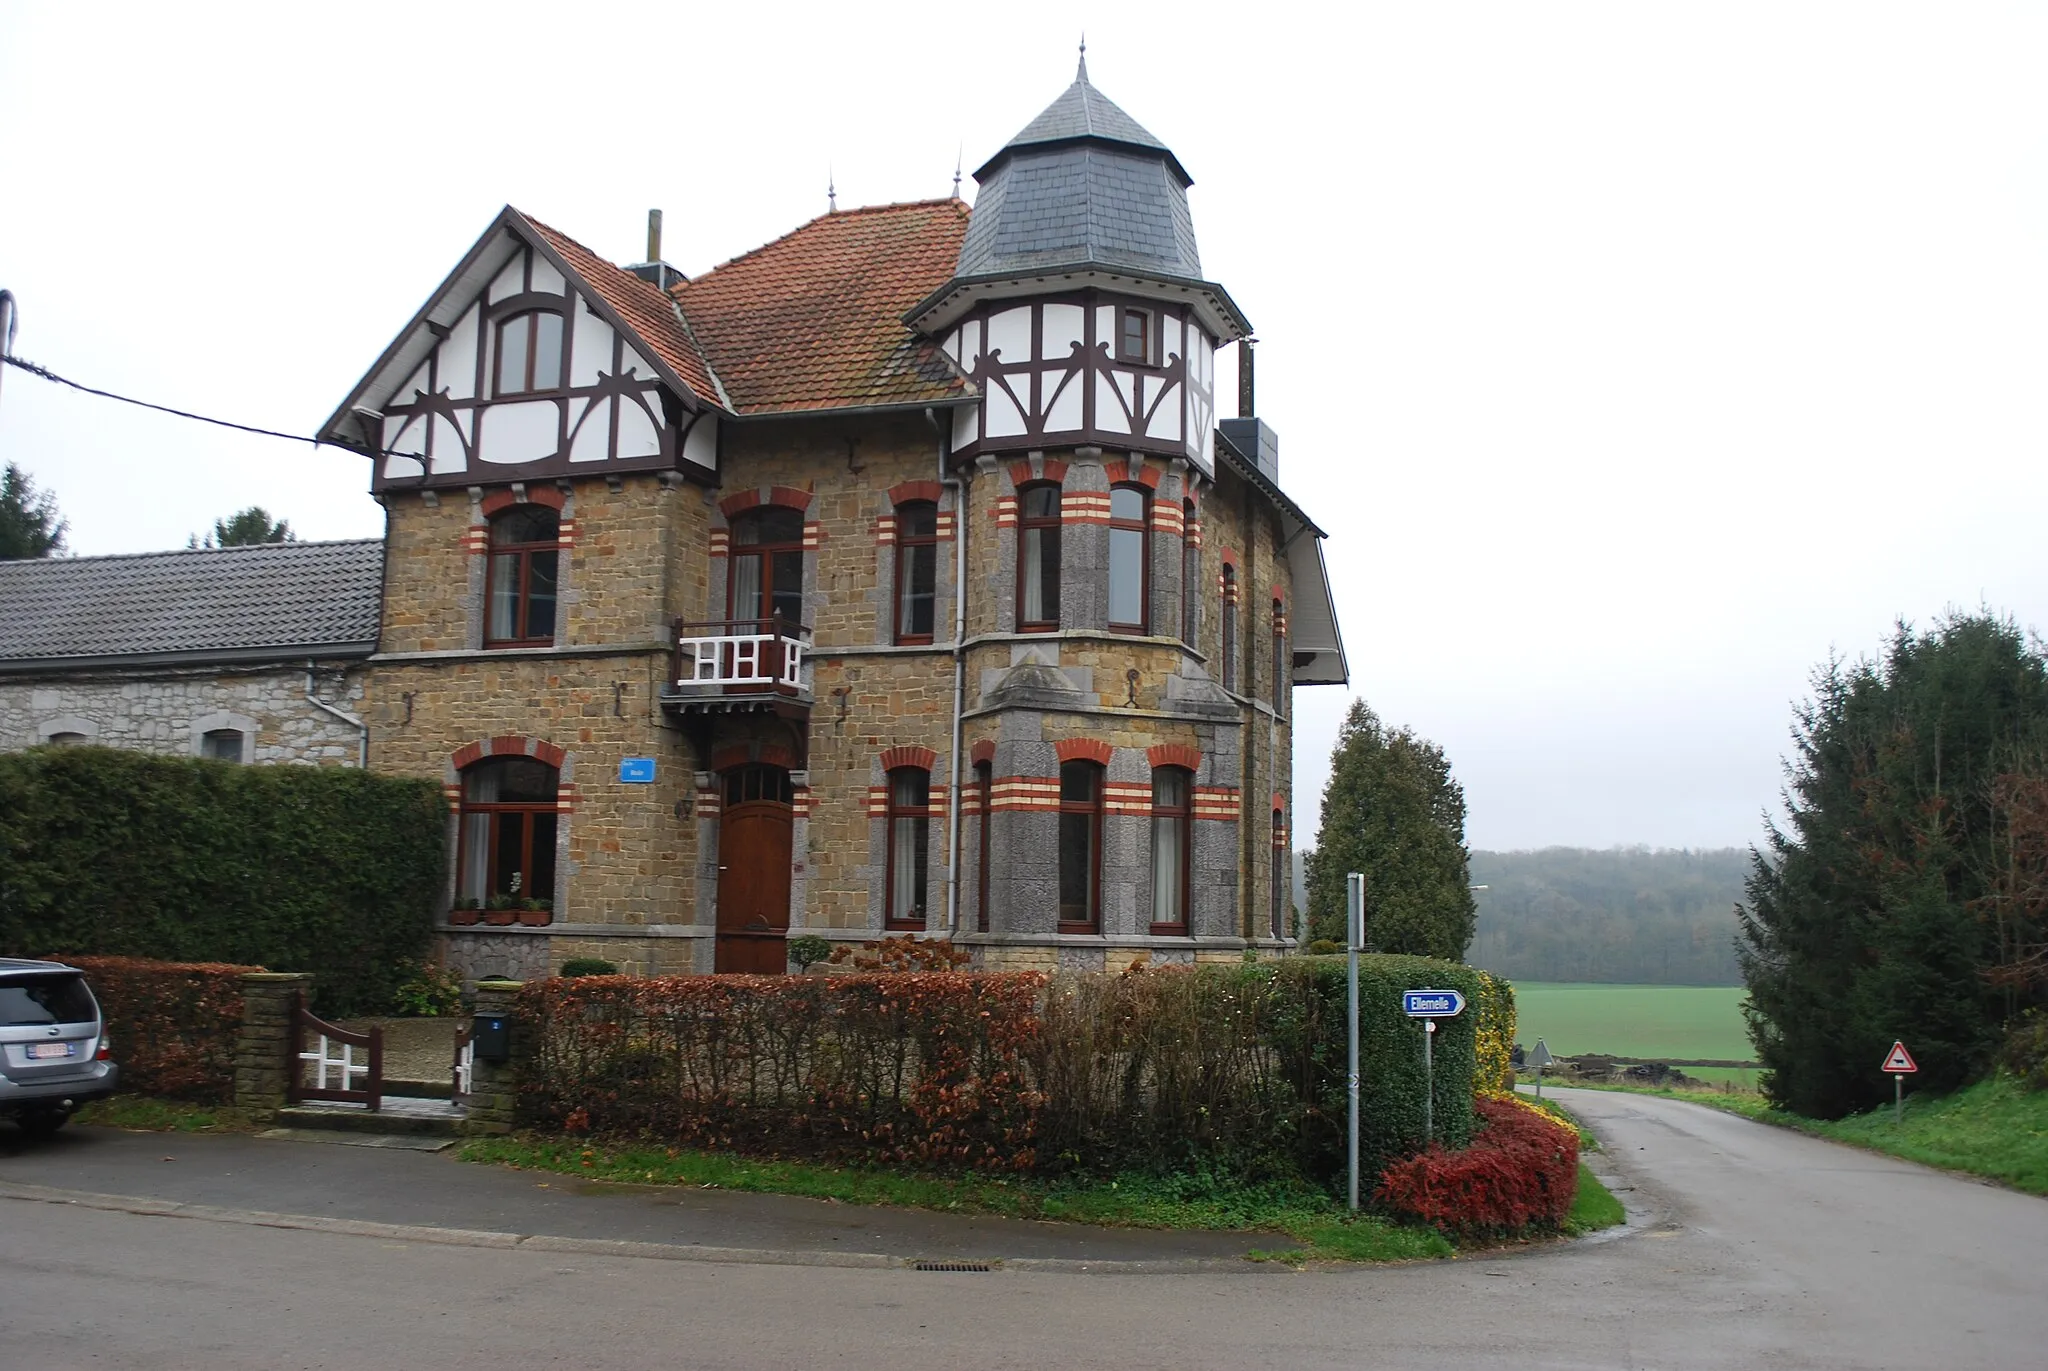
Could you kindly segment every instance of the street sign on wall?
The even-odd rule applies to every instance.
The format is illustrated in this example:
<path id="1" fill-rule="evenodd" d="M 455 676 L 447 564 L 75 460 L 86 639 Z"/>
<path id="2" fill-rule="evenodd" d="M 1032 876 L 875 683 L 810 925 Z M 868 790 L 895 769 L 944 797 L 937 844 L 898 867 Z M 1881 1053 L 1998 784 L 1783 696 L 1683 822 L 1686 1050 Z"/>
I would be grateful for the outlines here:
<path id="1" fill-rule="evenodd" d="M 651 784 L 655 779 L 655 759 L 651 757 L 626 757 L 621 759 L 619 773 L 619 782 L 633 784 Z"/>
<path id="2" fill-rule="evenodd" d="M 1403 1013 L 1410 1017 L 1429 1019 L 1455 1017 L 1465 1009 L 1466 1001 L 1462 993 L 1454 990 L 1425 990 L 1406 991 L 1403 996 Z"/>

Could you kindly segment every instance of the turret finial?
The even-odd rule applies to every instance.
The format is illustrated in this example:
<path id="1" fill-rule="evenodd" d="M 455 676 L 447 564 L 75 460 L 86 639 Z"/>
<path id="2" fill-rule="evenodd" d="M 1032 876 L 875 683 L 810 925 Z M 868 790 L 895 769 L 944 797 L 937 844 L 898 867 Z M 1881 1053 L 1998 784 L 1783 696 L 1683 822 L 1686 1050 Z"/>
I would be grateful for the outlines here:
<path id="1" fill-rule="evenodd" d="M 1081 83 L 1087 83 L 1088 79 L 1085 56 L 1086 52 L 1085 30 L 1082 34 L 1079 46 L 1079 60 L 1076 80 Z"/>
<path id="2" fill-rule="evenodd" d="M 962 176 L 962 167 L 964 159 L 964 140 L 956 151 L 956 166 L 952 177 L 953 196 L 956 200 L 960 199 L 960 187 Z"/>
<path id="3" fill-rule="evenodd" d="M 836 213 L 836 178 L 830 164 L 828 164 L 828 213 Z"/>

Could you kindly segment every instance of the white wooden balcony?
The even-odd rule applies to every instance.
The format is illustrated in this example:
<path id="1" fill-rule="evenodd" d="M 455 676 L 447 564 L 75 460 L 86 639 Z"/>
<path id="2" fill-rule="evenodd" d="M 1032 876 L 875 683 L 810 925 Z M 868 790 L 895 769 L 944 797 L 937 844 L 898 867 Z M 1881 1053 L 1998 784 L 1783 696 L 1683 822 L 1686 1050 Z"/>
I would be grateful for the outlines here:
<path id="1" fill-rule="evenodd" d="M 675 626 L 675 655 L 670 690 L 663 692 L 670 703 L 728 708 L 742 705 L 747 697 L 808 698 L 807 649 L 809 630 L 781 619 L 733 621 L 677 622 Z"/>

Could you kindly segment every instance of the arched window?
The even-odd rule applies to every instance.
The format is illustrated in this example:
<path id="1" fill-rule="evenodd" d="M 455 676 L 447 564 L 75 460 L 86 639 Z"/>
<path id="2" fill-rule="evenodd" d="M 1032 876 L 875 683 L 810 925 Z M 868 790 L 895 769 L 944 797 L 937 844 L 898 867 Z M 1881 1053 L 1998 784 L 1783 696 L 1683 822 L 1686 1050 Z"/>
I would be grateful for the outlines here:
<path id="1" fill-rule="evenodd" d="M 1200 554 L 1196 539 L 1197 513 L 1194 501 L 1190 499 L 1183 502 L 1183 555 L 1181 609 L 1181 638 L 1191 647 L 1195 644 L 1197 631 L 1196 612 L 1200 582 Z"/>
<path id="2" fill-rule="evenodd" d="M 1020 631 L 1047 631 L 1059 627 L 1061 578 L 1060 559 L 1061 522 L 1061 487 L 1043 483 L 1024 487 L 1018 498 L 1018 627 Z"/>
<path id="3" fill-rule="evenodd" d="M 1062 932 L 1092 932 L 1099 923 L 1102 828 L 1103 768 L 1097 763 L 1079 760 L 1062 763 L 1058 835 L 1059 893 L 1059 925 Z"/>
<path id="4" fill-rule="evenodd" d="M 1283 719 L 1287 714 L 1289 669 L 1285 649 L 1286 622 L 1283 601 L 1277 597 L 1272 602 L 1271 643 L 1272 652 L 1271 671 L 1271 700 L 1276 714 Z"/>
<path id="5" fill-rule="evenodd" d="M 1112 632 L 1149 633 L 1149 494 L 1142 486 L 1120 485 L 1112 488 L 1110 502 L 1108 624 Z"/>
<path id="6" fill-rule="evenodd" d="M 500 397 L 555 390 L 561 386 L 563 317 L 554 311 L 536 310 L 510 316 L 498 322 L 494 394 Z"/>
<path id="7" fill-rule="evenodd" d="M 802 511 L 784 507 L 765 507 L 742 514 L 733 523 L 730 552 L 729 617 L 736 621 L 779 620 L 793 628 L 803 626 L 804 524 Z"/>
<path id="8" fill-rule="evenodd" d="M 927 868 L 929 833 L 929 771 L 907 766 L 888 772 L 886 911 L 889 928 L 923 928 L 926 922 Z"/>
<path id="9" fill-rule="evenodd" d="M 1226 562 L 1222 570 L 1221 647 L 1222 665 L 1222 683 L 1225 689 L 1233 690 L 1237 688 L 1237 590 L 1236 567 Z"/>
<path id="10" fill-rule="evenodd" d="M 1192 775 L 1181 767 L 1159 767 L 1153 771 L 1152 818 L 1152 933 L 1186 934 L 1190 888 L 1192 793 Z"/>
<path id="11" fill-rule="evenodd" d="M 72 731 L 61 731 L 50 734 L 45 741 L 49 747 L 70 747 L 87 745 L 91 740 L 86 734 Z"/>
<path id="12" fill-rule="evenodd" d="M 487 595 L 488 612 L 485 639 L 486 647 L 541 646 L 553 644 L 558 585 L 559 527 L 557 512 L 544 505 L 524 504 L 503 511 L 491 521 Z"/>
<path id="13" fill-rule="evenodd" d="M 993 775 L 993 762 L 983 761 L 975 766 L 979 803 L 977 894 L 977 932 L 989 932 L 990 923 L 991 840 Z"/>
<path id="14" fill-rule="evenodd" d="M 1269 901 L 1272 936 L 1277 939 L 1287 937 L 1285 913 L 1288 906 L 1286 889 L 1289 861 L 1289 855 L 1285 843 L 1283 811 L 1276 807 L 1272 812 L 1271 872 Z"/>
<path id="15" fill-rule="evenodd" d="M 915 501 L 897 507 L 895 523 L 895 602 L 896 606 L 895 641 L 902 644 L 924 644 L 934 641 L 936 594 L 937 506 L 929 501 Z"/>
<path id="16" fill-rule="evenodd" d="M 237 729 L 224 728 L 208 730 L 201 737 L 201 756 L 208 758 L 241 764 L 244 758 L 244 733 Z"/>
<path id="17" fill-rule="evenodd" d="M 462 772 L 458 898 L 468 907 L 509 908 L 531 901 L 535 907 L 551 909 L 555 883 L 558 772 L 543 762 L 523 757 L 495 757 L 476 763 Z"/>

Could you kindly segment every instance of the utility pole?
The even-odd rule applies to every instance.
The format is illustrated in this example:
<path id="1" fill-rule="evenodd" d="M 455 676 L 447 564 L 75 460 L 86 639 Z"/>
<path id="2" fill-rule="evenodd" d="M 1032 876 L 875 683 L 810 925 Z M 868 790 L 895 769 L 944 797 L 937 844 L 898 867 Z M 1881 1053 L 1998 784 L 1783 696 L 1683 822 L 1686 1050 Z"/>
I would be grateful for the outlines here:
<path id="1" fill-rule="evenodd" d="M 18 305 L 10 290 L 0 289 L 0 357 L 12 356 L 14 338 L 18 324 Z M 4 363 L 0 363 L 0 379 L 4 379 L 6 368 Z"/>
<path id="2" fill-rule="evenodd" d="M 1348 1043 L 1349 1047 L 1347 1087 L 1348 1103 L 1349 1209 L 1355 1213 L 1359 1207 L 1359 1100 L 1360 1086 L 1358 956 L 1363 944 L 1365 916 L 1365 876 L 1361 873 L 1347 873 L 1347 906 Z"/>

